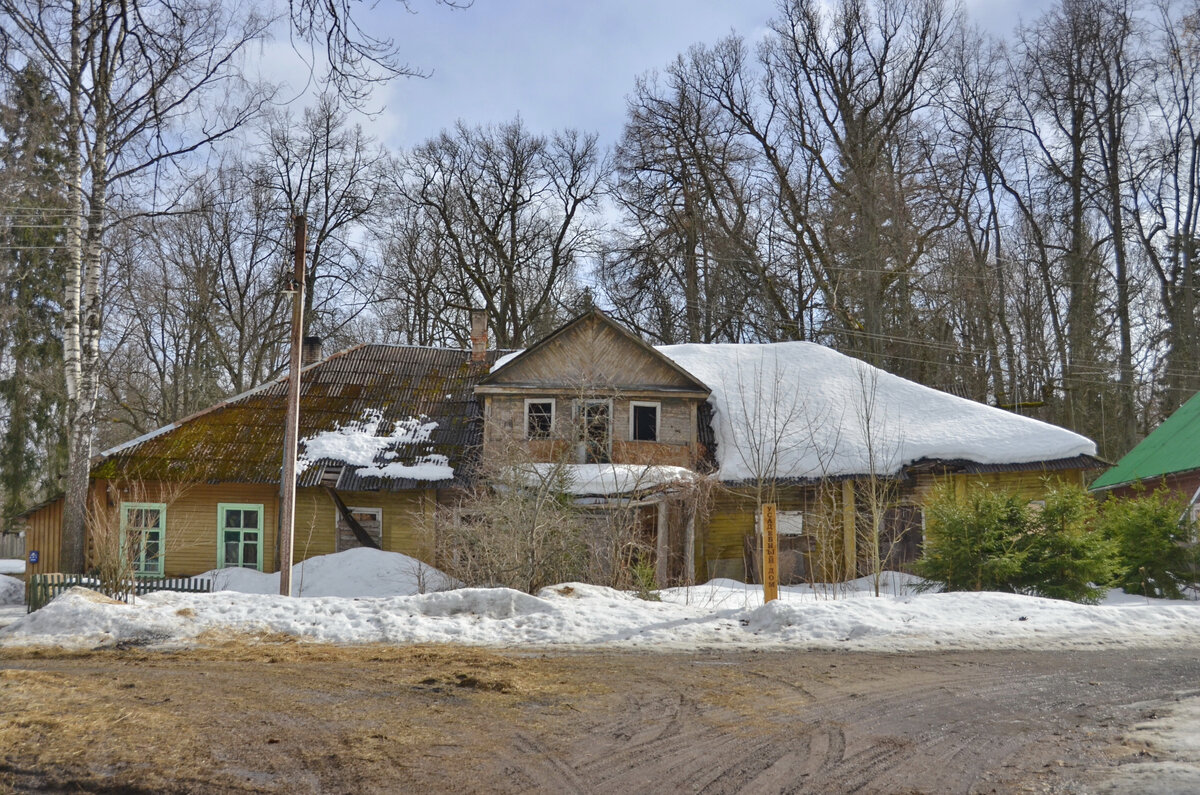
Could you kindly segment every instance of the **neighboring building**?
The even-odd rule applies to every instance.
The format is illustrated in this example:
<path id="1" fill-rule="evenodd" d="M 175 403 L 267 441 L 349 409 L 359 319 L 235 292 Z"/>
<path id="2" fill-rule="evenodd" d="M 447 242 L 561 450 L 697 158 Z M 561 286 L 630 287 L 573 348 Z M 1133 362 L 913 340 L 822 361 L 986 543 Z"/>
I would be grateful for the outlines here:
<path id="1" fill-rule="evenodd" d="M 1200 392 L 1191 398 L 1114 465 L 1089 486 L 1093 491 L 1118 496 L 1129 496 L 1142 487 L 1150 492 L 1163 485 L 1189 499 L 1194 505 L 1200 492 Z"/>
<path id="2" fill-rule="evenodd" d="M 297 560 L 364 543 L 430 560 L 435 507 L 455 504 L 465 486 L 513 472 L 537 479 L 553 469 L 576 502 L 603 518 L 605 511 L 633 509 L 660 584 L 756 575 L 756 507 L 768 499 L 779 504 L 784 580 L 850 578 L 872 563 L 869 547 L 878 543 L 889 565 L 902 566 L 919 554 L 923 500 L 937 482 L 994 484 L 1039 499 L 1053 480 L 1082 483 L 1085 472 L 1101 467 L 1092 442 L 1066 430 L 917 385 L 814 344 L 651 346 L 595 309 L 566 324 L 525 351 L 496 357 L 476 316 L 471 351 L 365 344 L 304 368 L 301 415 L 302 457 L 296 528 Z M 274 571 L 279 478 L 286 377 L 102 454 L 93 469 L 94 503 L 118 513 L 122 532 L 138 532 L 149 555 L 139 563 L 142 574 L 194 574 L 214 567 L 240 565 Z M 42 553 L 32 571 L 53 571 L 57 566 L 61 500 L 28 513 L 29 547 Z"/>

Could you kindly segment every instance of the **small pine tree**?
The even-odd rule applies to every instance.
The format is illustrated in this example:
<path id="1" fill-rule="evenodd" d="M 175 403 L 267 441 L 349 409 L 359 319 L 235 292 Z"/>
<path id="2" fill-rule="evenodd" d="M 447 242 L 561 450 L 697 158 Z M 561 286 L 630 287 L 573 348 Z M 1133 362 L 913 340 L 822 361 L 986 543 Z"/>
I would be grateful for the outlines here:
<path id="1" fill-rule="evenodd" d="M 1081 488 L 1062 486 L 1049 491 L 1042 510 L 1028 510 L 1031 515 L 1030 532 L 1020 541 L 1024 551 L 1024 563 L 1018 585 L 1019 589 L 1047 597 L 1094 604 L 1103 597 L 1113 569 L 1112 547 L 1104 535 L 1096 530 L 1097 509 L 1094 498 Z"/>
<path id="2" fill-rule="evenodd" d="M 1184 597 L 1183 587 L 1196 582 L 1200 559 L 1200 549 L 1196 544 L 1196 526 L 1188 517 L 1188 500 L 1164 487 L 1150 494 L 1141 493 L 1125 498 L 1110 498 L 1101 505 L 1100 529 L 1115 547 L 1117 563 L 1114 584 L 1128 592 L 1152 597 L 1178 599 Z"/>
<path id="3" fill-rule="evenodd" d="M 915 569 L 919 575 L 948 591 L 1015 590 L 1014 584 L 1024 565 L 1024 553 L 1019 549 L 1018 541 L 1027 531 L 1028 518 L 1024 502 L 1014 495 L 983 489 L 972 489 L 960 498 L 951 486 L 947 485 L 936 490 L 926 508 L 926 529 L 923 558 L 916 563 Z"/>
<path id="4" fill-rule="evenodd" d="M 1095 508 L 1091 497 L 1082 488 L 1065 486 L 1049 491 L 1043 508 L 1031 506 L 1023 496 L 985 488 L 971 488 L 961 497 L 947 486 L 934 493 L 926 511 L 927 524 L 924 556 L 916 565 L 917 574 L 947 591 L 986 590 L 1029 594 L 1093 603 L 1101 599 L 1112 568 L 1111 544 L 1095 528 Z"/>

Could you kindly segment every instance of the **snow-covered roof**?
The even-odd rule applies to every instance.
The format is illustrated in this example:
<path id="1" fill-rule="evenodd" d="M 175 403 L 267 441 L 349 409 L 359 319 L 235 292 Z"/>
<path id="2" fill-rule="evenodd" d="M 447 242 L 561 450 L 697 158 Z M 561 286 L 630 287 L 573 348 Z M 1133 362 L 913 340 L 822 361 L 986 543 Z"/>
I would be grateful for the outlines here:
<path id="1" fill-rule="evenodd" d="M 402 418 L 393 421 L 391 433 L 380 433 L 381 426 L 385 425 L 382 411 L 367 409 L 360 420 L 340 425 L 332 430 L 324 430 L 300 440 L 297 470 L 302 472 L 324 459 L 355 468 L 357 476 L 393 479 L 403 478 L 416 481 L 436 481 L 453 479 L 454 471 L 447 456 L 431 452 L 415 456 L 410 462 L 398 461 L 397 449 L 428 444 L 439 423 L 430 421 L 425 416 Z"/>
<path id="2" fill-rule="evenodd" d="M 603 463 L 584 464 L 533 463 L 522 465 L 519 469 L 525 480 L 531 482 L 542 482 L 553 478 L 565 493 L 577 496 L 613 496 L 654 491 L 670 485 L 691 483 L 696 477 L 696 473 L 684 467 L 660 465 L 642 465 Z"/>
<path id="3" fill-rule="evenodd" d="M 816 344 L 801 342 L 765 344 L 691 344 L 657 347 L 664 354 L 710 387 L 719 478 L 726 481 L 755 480 L 758 476 L 783 479 L 896 473 L 904 466 L 923 459 L 966 460 L 982 464 L 1013 464 L 1066 459 L 1096 453 L 1095 443 L 1071 431 L 917 384 Z"/>

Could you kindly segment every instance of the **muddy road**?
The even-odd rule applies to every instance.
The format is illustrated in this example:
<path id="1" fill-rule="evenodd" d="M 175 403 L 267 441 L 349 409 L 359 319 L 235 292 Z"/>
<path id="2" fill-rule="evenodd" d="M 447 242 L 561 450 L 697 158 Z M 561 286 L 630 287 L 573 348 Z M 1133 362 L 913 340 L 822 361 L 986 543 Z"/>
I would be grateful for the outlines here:
<path id="1" fill-rule="evenodd" d="M 1200 694 L 1200 655 L 1184 650 L 884 654 L 807 652 L 656 654 L 619 652 L 535 653 L 440 647 L 329 647 L 275 639 L 233 640 L 186 652 L 133 650 L 78 653 L 0 651 L 0 790 L 67 792 L 503 792 L 815 792 L 1084 792 L 1098 789 L 1122 764 L 1135 764 L 1153 755 L 1125 738 L 1129 726 L 1164 712 L 1179 698 Z"/>

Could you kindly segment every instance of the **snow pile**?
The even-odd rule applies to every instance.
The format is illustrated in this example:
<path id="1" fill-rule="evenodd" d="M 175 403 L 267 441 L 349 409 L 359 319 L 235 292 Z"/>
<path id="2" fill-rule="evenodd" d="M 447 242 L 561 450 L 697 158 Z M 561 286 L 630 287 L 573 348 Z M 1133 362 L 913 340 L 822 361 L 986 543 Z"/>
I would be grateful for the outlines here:
<path id="1" fill-rule="evenodd" d="M 517 475 L 532 487 L 558 478 L 562 479 L 561 487 L 565 493 L 580 496 L 605 496 L 650 491 L 672 484 L 689 484 L 697 477 L 693 471 L 683 467 L 661 465 L 603 464 L 579 464 L 567 465 L 552 463 L 535 463 L 522 466 Z"/>
<path id="2" fill-rule="evenodd" d="M 25 599 L 25 585 L 23 581 L 15 578 L 0 574 L 0 605 L 8 605 L 23 604 Z"/>
<path id="3" fill-rule="evenodd" d="M 770 344 L 696 344 L 661 346 L 657 349 L 711 388 L 720 478 L 729 482 L 758 477 L 814 477 L 868 473 L 893 474 L 905 465 L 921 459 L 964 459 L 983 464 L 1022 463 L 1096 454 L 1093 442 L 1065 429 L 931 389 L 813 343 L 789 342 Z"/>
<path id="4" fill-rule="evenodd" d="M 44 608 L 0 630 L 0 644 L 87 647 L 126 643 L 175 645 L 191 643 L 204 632 L 284 633 L 318 641 L 341 643 L 447 643 L 526 647 L 615 645 L 653 650 L 683 650 L 714 647 L 913 651 L 934 649 L 1065 648 L 1106 646 L 1195 645 L 1200 642 L 1200 603 L 1142 599 L 1113 606 L 1086 606 L 1054 600 L 998 593 L 913 594 L 914 579 L 898 575 L 884 579 L 877 599 L 869 579 L 847 584 L 784 587 L 778 601 L 763 605 L 761 587 L 725 580 L 662 591 L 658 602 L 603 587 L 573 583 L 547 588 L 535 596 L 507 589 L 463 589 L 433 593 L 368 597 L 314 596 L 303 598 L 225 591 L 209 594 L 155 593 L 138 599 L 135 605 L 118 604 L 83 589 L 72 589 Z M 305 573 L 304 593 L 383 591 L 394 584 L 362 564 L 372 550 L 358 550 L 319 560 Z M 247 581 L 229 581 L 224 586 L 247 587 Z M 357 588 L 351 570 L 363 571 Z M 248 574 L 236 572 L 228 575 L 235 580 Z"/>
<path id="5" fill-rule="evenodd" d="M 1122 764 L 1096 792 L 1139 793 L 1200 793 L 1200 698 L 1196 698 L 1193 692 L 1177 693 L 1175 705 L 1167 705 L 1167 714 L 1136 725 L 1123 738 L 1126 745 L 1135 747 L 1143 743 L 1154 752 L 1151 759 L 1133 764 Z M 1181 699 L 1185 695 L 1193 697 Z"/>
<path id="6" fill-rule="evenodd" d="M 407 555 L 367 548 L 356 548 L 333 554 L 314 557 L 294 565 L 292 569 L 292 586 L 294 595 L 305 597 L 369 597 L 402 596 L 446 590 L 459 584 L 437 569 Z M 225 568 L 198 575 L 197 579 L 212 579 L 214 591 L 232 591 L 249 594 L 279 594 L 280 578 L 278 573 L 268 574 L 245 568 Z"/>
<path id="7" fill-rule="evenodd" d="M 0 560 L 0 575 L 13 574 L 20 574 L 24 573 L 26 569 L 26 565 L 24 559 L 15 559 L 5 558 Z"/>
<path id="8" fill-rule="evenodd" d="M 391 433 L 380 435 L 379 430 L 384 421 L 381 411 L 369 409 L 364 411 L 362 419 L 329 431 L 322 431 L 300 441 L 301 452 L 297 463 L 298 470 L 302 472 L 317 461 L 325 459 L 337 461 L 356 468 L 359 476 L 430 481 L 453 479 L 454 473 L 445 455 L 433 454 L 418 457 L 411 463 L 393 461 L 398 455 L 394 448 L 401 445 L 428 443 L 438 423 L 429 421 L 424 416 L 395 420 Z M 389 463 L 379 463 L 380 458 Z"/>

